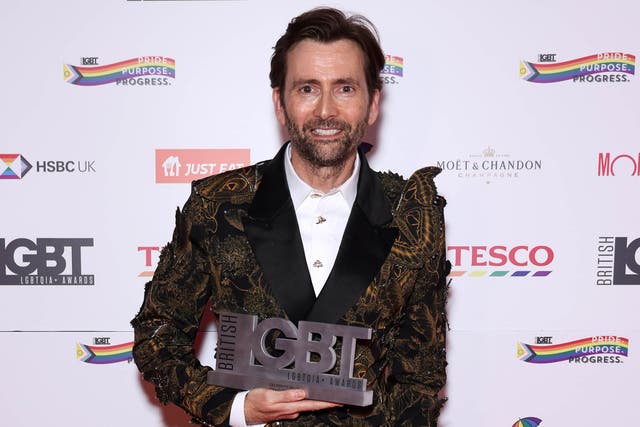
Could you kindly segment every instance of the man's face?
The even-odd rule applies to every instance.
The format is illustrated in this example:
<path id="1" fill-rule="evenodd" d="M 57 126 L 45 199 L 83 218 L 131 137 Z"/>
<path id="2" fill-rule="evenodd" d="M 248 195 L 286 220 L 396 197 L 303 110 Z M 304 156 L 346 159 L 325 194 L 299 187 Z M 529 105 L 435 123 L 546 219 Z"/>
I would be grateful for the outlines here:
<path id="1" fill-rule="evenodd" d="M 302 160 L 314 167 L 338 166 L 353 158 L 367 126 L 374 123 L 378 115 L 379 91 L 375 90 L 371 98 L 368 93 L 364 69 L 364 60 L 362 50 L 354 41 L 346 40 L 324 43 L 303 39 L 288 52 L 285 83 L 283 88 L 275 88 L 273 92 L 273 100 L 278 121 L 287 127 L 292 141 L 292 148 Z"/>

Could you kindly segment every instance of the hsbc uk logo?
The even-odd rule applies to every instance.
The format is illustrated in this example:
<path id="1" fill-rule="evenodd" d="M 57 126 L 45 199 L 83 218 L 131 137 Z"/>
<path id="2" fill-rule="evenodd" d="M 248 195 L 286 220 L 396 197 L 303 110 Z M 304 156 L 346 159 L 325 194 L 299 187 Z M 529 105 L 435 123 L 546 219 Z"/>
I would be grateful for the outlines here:
<path id="1" fill-rule="evenodd" d="M 0 159 L 2 162 L 0 165 L 0 179 L 21 179 L 32 169 L 32 165 L 20 154 L 0 154 Z"/>
<path id="2" fill-rule="evenodd" d="M 35 173 L 92 173 L 96 172 L 94 160 L 56 160 L 35 160 Z M 0 179 L 21 179 L 30 171 L 34 168 L 31 162 L 26 159 L 24 155 L 20 154 L 0 154 Z"/>
<path id="3" fill-rule="evenodd" d="M 555 253 L 551 247 L 544 245 L 517 245 L 513 246 L 499 245 L 488 246 L 484 245 L 452 245 L 447 247 L 448 253 L 448 258 L 452 263 L 452 269 L 449 276 L 454 277 L 464 276 L 475 277 L 546 277 L 552 273 L 552 264 L 555 258 Z"/>
<path id="4" fill-rule="evenodd" d="M 596 285 L 640 285 L 640 237 L 632 240 L 627 237 L 599 236 L 597 242 Z"/>

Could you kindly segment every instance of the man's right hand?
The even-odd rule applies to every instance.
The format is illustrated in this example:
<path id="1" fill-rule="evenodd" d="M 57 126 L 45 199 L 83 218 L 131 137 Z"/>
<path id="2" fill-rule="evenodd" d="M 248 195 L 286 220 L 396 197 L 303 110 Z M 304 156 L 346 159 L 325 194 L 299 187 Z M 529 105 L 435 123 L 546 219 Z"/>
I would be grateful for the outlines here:
<path id="1" fill-rule="evenodd" d="M 306 399 L 306 394 L 304 390 L 300 389 L 294 389 L 279 391 L 272 390 L 264 388 L 254 388 L 246 395 L 244 409 L 246 423 L 251 424 L 266 423 L 278 420 L 291 419 L 297 418 L 301 412 L 315 411 L 340 406 L 341 404 L 331 402 L 312 400 Z"/>

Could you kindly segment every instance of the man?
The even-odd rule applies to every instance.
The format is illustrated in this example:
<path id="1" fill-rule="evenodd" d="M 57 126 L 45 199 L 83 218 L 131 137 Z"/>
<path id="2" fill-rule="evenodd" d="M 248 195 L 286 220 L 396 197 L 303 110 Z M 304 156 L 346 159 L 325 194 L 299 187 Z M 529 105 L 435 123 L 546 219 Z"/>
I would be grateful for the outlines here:
<path id="1" fill-rule="evenodd" d="M 153 280 L 147 284 L 142 308 L 132 323 L 135 330 L 134 359 L 146 379 L 154 383 L 160 401 L 176 403 L 205 425 L 236 425 L 268 423 L 300 426 L 345 425 L 436 426 L 442 400 L 437 395 L 445 381 L 446 273 L 443 208 L 446 201 L 437 194 L 432 179 L 439 169 L 423 168 L 406 181 L 396 174 L 372 172 L 358 146 L 367 126 L 376 122 L 382 85 L 379 76 L 385 61 L 372 25 L 363 16 L 348 17 L 333 8 L 312 9 L 293 19 L 275 47 L 270 74 L 276 116 L 281 124 L 286 125 L 291 139 L 271 161 L 200 180 L 193 184 L 192 193 L 182 212 L 177 212 L 173 239 L 164 249 Z M 371 327 L 372 340 L 358 340 L 355 355 L 354 377 L 365 378 L 374 395 L 374 404 L 362 409 L 306 399 L 304 390 L 277 391 L 259 388 L 245 392 L 206 384 L 208 367 L 202 367 L 194 355 L 193 344 L 205 304 L 209 303 L 212 311 L 257 314 L 260 319 L 274 317 Z"/>

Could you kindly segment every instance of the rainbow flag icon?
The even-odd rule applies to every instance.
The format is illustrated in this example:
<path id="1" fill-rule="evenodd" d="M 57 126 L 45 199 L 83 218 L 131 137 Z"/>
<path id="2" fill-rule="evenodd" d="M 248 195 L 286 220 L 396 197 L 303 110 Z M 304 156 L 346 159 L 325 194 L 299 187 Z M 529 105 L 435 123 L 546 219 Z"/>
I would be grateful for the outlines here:
<path id="1" fill-rule="evenodd" d="M 133 342 L 129 342 L 121 344 L 104 346 L 92 346 L 80 343 L 76 343 L 76 357 L 82 362 L 94 364 L 108 364 L 126 361 L 131 361 L 133 358 L 132 354 Z"/>
<path id="2" fill-rule="evenodd" d="M 534 417 L 526 417 L 520 419 L 513 424 L 512 427 L 535 427 L 539 426 L 542 421 L 541 419 Z"/>

